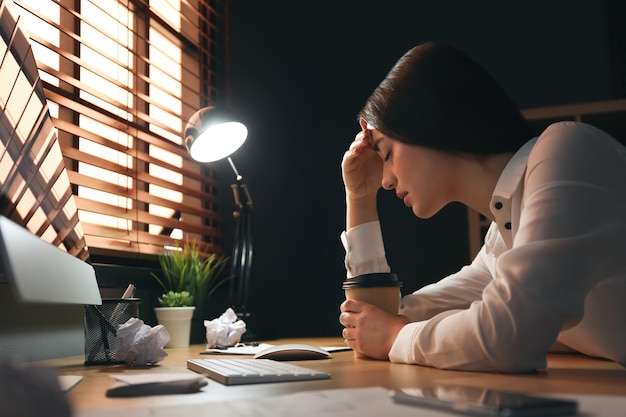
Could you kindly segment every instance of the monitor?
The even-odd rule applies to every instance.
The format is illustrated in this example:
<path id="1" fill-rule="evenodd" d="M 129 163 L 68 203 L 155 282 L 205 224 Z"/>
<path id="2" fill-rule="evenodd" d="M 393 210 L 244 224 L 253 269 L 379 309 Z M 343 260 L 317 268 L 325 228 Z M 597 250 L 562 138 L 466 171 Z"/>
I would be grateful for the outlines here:
<path id="1" fill-rule="evenodd" d="M 100 305 L 102 302 L 94 270 L 91 265 L 44 241 L 21 226 L 3 216 L 0 216 L 0 264 L 5 275 L 14 292 L 17 300 L 24 302 L 60 303 Z"/>

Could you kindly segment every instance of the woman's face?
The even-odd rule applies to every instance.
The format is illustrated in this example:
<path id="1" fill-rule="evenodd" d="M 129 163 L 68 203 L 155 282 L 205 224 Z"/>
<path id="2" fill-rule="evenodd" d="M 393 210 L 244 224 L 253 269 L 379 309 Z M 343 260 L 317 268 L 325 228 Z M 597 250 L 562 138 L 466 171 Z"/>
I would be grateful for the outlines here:
<path id="1" fill-rule="evenodd" d="M 406 144 L 390 138 L 376 129 L 370 129 L 370 138 L 374 150 L 379 154 L 383 161 L 382 187 L 388 190 L 395 189 L 397 195 L 407 207 L 411 207 L 414 214 L 421 218 L 429 218 L 454 199 L 456 185 L 455 176 L 458 166 L 458 157 L 451 154 L 420 146 Z"/>

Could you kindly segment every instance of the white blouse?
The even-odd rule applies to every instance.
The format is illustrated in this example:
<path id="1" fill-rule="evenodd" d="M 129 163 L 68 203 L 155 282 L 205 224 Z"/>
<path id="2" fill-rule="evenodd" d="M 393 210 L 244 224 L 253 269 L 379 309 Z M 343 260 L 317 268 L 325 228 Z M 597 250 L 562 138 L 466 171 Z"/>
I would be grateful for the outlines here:
<path id="1" fill-rule="evenodd" d="M 573 122 L 559 122 L 548 127 L 541 136 L 530 141 L 515 154 L 501 175 L 491 199 L 491 210 L 496 219 L 488 230 L 483 247 L 472 263 L 454 274 L 403 297 L 400 313 L 412 320 L 399 333 L 389 354 L 390 361 L 462 370 L 513 372 L 529 371 L 546 366 L 546 354 L 555 343 L 585 354 L 614 360 L 626 367 L 626 148 L 605 133 L 590 125 Z M 342 234 L 348 276 L 388 271 L 379 221 L 358 225 Z"/>

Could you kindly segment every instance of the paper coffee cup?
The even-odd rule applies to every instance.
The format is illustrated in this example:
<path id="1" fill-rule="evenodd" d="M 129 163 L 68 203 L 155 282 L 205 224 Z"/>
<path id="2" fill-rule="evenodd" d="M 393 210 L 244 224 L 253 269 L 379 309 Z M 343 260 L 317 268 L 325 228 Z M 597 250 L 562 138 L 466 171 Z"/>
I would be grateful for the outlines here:
<path id="1" fill-rule="evenodd" d="M 346 299 L 351 299 L 358 300 L 372 304 L 394 315 L 398 315 L 401 294 L 400 291 L 402 284 L 395 273 L 370 273 L 348 278 L 343 283 L 343 287 Z M 354 349 L 355 357 L 364 357 L 366 356 Z"/>

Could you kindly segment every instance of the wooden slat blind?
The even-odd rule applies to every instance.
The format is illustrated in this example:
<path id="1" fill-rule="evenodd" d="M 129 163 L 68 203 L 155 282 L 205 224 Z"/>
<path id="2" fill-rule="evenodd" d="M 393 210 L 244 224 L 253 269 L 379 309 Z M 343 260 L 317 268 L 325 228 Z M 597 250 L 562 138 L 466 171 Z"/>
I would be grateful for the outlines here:
<path id="1" fill-rule="evenodd" d="M 164 246 L 175 244 L 169 231 L 181 228 L 184 237 L 204 242 L 202 246 L 206 252 L 222 252 L 216 176 L 212 168 L 200 165 L 190 159 L 182 140 L 182 131 L 188 118 L 198 109 L 223 98 L 224 73 L 226 0 L 14 0 L 24 16 L 47 99 L 74 195 L 80 221 L 90 253 L 120 256 L 153 255 L 162 253 Z"/>
<path id="2" fill-rule="evenodd" d="M 0 0 L 0 213 L 50 243 L 83 260 L 88 259 L 89 255 L 81 226 L 55 129 L 52 122 L 34 56 L 18 9 L 11 0 Z"/>

